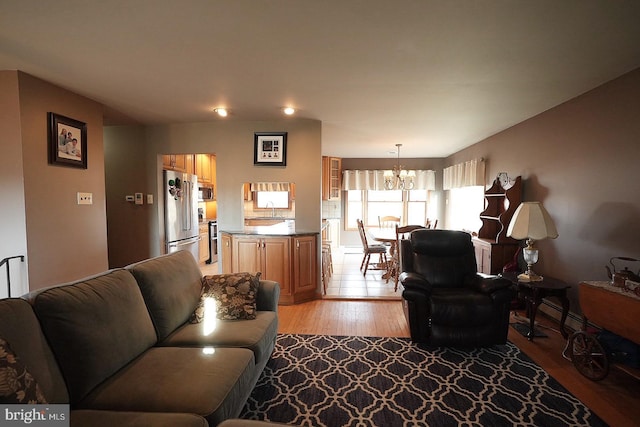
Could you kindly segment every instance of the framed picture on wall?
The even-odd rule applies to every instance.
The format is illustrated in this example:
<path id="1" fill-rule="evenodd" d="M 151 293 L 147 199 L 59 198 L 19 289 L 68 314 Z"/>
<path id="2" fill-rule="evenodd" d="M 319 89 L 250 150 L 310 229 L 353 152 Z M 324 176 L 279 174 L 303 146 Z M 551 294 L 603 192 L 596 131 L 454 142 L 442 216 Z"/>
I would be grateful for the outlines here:
<path id="1" fill-rule="evenodd" d="M 254 165 L 275 166 L 286 166 L 287 132 L 267 132 L 263 133 L 254 133 Z"/>
<path id="2" fill-rule="evenodd" d="M 87 169 L 87 124 L 55 113 L 48 112 L 48 137 L 49 163 L 59 165 Z"/>

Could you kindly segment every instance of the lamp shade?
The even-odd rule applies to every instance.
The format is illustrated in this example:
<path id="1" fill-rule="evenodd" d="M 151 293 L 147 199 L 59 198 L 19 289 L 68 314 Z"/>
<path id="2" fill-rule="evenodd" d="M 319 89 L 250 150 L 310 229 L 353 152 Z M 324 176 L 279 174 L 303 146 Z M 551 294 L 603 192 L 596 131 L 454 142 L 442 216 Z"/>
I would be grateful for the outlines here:
<path id="1" fill-rule="evenodd" d="M 507 237 L 511 237 L 517 239 L 526 239 L 541 240 L 547 238 L 556 238 L 558 235 L 555 225 L 549 214 L 540 202 L 523 202 L 518 206 L 508 227 L 507 232 Z"/>

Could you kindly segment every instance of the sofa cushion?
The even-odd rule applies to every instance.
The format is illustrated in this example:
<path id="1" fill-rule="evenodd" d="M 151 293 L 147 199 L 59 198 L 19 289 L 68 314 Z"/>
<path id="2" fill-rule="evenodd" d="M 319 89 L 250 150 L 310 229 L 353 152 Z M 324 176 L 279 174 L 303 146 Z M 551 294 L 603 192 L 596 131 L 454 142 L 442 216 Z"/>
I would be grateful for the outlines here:
<path id="1" fill-rule="evenodd" d="M 199 302 L 190 319 L 190 323 L 200 323 L 205 318 L 206 299 L 213 298 L 215 301 L 215 315 L 218 319 L 225 320 L 247 320 L 256 318 L 256 296 L 259 288 L 260 272 L 255 275 L 244 272 L 239 273 L 212 275 L 205 276 L 202 280 L 202 291 Z"/>
<path id="2" fill-rule="evenodd" d="M 0 338 L 0 403 L 5 404 L 45 404 L 47 403 L 37 382 L 29 372 L 18 356 L 14 353 L 9 344 L 6 340 Z"/>
<path id="3" fill-rule="evenodd" d="M 237 417 L 251 392 L 257 376 L 252 352 L 246 349 L 226 348 L 155 347 L 147 351 L 130 364 L 100 385 L 78 405 L 78 409 L 106 409 L 121 411 L 193 413 L 204 417 L 213 426 L 228 418 Z"/>
<path id="4" fill-rule="evenodd" d="M 45 398 L 49 403 L 64 404 L 69 402 L 69 397 L 63 377 L 51 349 L 44 336 L 32 307 L 26 300 L 17 298 L 0 299 L 0 336 L 10 343 L 12 350 L 19 356 L 22 363 L 37 382 Z"/>
<path id="5" fill-rule="evenodd" d="M 151 426 L 156 427 L 209 427 L 208 422 L 202 417 L 194 414 L 180 413 L 159 413 L 137 412 L 108 411 L 94 410 L 74 410 L 70 412 L 70 425 L 77 427 L 147 427 Z"/>
<path id="6" fill-rule="evenodd" d="M 202 274 L 192 254 L 186 251 L 180 251 L 140 262 L 126 267 L 135 277 L 145 300 L 157 334 L 159 342 L 164 340 L 167 336 L 184 323 L 188 321 L 199 301 L 202 287 Z"/>
<path id="7" fill-rule="evenodd" d="M 254 352 L 256 364 L 266 363 L 272 352 L 277 334 L 278 322 L 277 313 L 270 311 L 258 311 L 255 319 L 251 320 L 229 321 L 214 319 L 210 324 L 208 320 L 198 324 L 187 323 L 172 334 L 165 340 L 158 343 L 159 346 L 189 346 L 193 347 L 202 346 L 242 347 L 250 349 Z"/>
<path id="8" fill-rule="evenodd" d="M 142 296 L 135 280 L 129 271 L 118 269 L 72 283 L 42 290 L 32 295 L 32 302 L 44 332 L 59 363 L 67 384 L 72 404 L 82 399 L 91 390 L 156 343 L 156 335 Z"/>

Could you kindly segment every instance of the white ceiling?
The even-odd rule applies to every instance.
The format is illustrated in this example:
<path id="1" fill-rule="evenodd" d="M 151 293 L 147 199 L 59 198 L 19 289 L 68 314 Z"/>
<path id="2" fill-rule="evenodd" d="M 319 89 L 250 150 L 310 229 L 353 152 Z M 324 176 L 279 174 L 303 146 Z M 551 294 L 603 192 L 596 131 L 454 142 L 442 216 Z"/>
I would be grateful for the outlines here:
<path id="1" fill-rule="evenodd" d="M 220 120 L 210 110 L 218 106 L 228 107 L 233 114 L 225 120 L 271 120 L 281 118 L 280 108 L 288 104 L 297 107 L 299 117 L 322 120 L 323 153 L 343 157 L 391 157 L 397 143 L 402 143 L 401 157 L 444 157 L 640 66 L 640 1 L 596 0 L 412 0 L 100 0 L 0 0 L 0 69 L 18 69 L 103 103 L 107 108 L 107 123 L 118 123 L 125 115 L 141 123 L 187 122 Z"/>

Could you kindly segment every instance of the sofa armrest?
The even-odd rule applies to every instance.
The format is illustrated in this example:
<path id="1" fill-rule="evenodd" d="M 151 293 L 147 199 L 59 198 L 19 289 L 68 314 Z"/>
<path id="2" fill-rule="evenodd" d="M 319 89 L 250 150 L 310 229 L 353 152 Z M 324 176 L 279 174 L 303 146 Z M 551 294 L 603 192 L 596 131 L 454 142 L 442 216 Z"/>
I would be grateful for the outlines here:
<path id="1" fill-rule="evenodd" d="M 278 304 L 280 292 L 280 287 L 278 283 L 274 281 L 268 280 L 260 280 L 260 282 L 256 298 L 256 307 L 258 311 L 277 311 Z"/>

